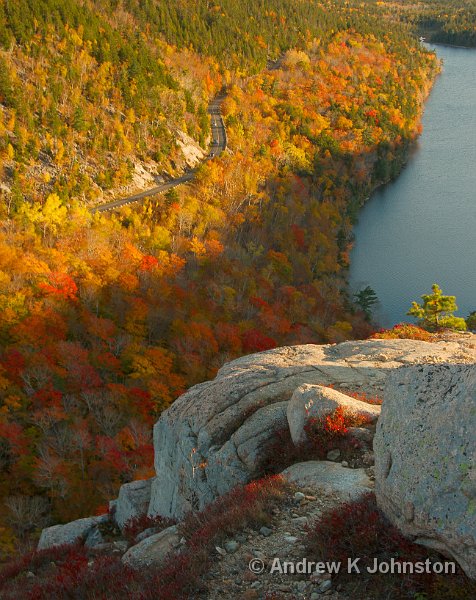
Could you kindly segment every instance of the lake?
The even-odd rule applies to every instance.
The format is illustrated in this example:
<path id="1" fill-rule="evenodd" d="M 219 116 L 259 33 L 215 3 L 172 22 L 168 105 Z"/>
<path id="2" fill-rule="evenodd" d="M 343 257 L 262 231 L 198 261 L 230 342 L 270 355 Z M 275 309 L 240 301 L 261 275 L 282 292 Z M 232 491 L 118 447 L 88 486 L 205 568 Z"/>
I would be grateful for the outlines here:
<path id="1" fill-rule="evenodd" d="M 377 319 L 383 326 L 390 326 L 402 321 L 414 322 L 406 313 L 413 300 L 419 300 L 422 293 L 430 293 L 432 283 L 438 283 L 446 294 L 455 295 L 459 309 L 456 315 L 465 317 L 476 308 L 476 50 L 429 45 L 444 62 L 443 71 L 437 80 L 427 102 L 423 119 L 424 130 L 405 168 L 396 180 L 376 191 L 360 212 L 359 221 L 355 228 L 355 244 L 351 254 L 350 283 L 353 291 L 370 284 L 380 299 L 380 307 L 374 312 Z"/>

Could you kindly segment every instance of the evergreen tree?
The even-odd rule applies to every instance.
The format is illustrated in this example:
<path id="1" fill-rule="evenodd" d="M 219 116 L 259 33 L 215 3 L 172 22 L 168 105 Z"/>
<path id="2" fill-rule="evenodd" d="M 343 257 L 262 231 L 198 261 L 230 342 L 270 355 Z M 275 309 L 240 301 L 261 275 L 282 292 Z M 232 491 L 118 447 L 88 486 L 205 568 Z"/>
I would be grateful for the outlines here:
<path id="1" fill-rule="evenodd" d="M 355 303 L 359 306 L 364 313 L 367 321 L 371 321 L 370 320 L 372 313 L 372 307 L 376 305 L 379 301 L 375 292 L 370 286 L 368 286 L 361 290 L 354 295 L 354 299 Z"/>
<path id="2" fill-rule="evenodd" d="M 457 309 L 456 300 L 455 296 L 451 296 L 443 295 L 441 288 L 435 283 L 432 287 L 432 294 L 421 295 L 422 303 L 413 302 L 411 308 L 406 314 L 419 319 L 419 325 L 425 329 L 430 331 L 434 331 L 445 328 L 460 330 L 466 330 L 466 324 L 464 319 L 452 315 Z"/>

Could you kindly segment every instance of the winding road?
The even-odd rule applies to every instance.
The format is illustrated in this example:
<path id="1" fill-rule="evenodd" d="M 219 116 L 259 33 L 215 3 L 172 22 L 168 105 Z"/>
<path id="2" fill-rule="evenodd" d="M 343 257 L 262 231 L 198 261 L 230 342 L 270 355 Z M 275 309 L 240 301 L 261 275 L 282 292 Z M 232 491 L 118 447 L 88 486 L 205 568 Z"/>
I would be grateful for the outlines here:
<path id="1" fill-rule="evenodd" d="M 151 196 L 168 191 L 170 189 L 191 181 L 195 176 L 196 168 L 188 171 L 181 176 L 154 187 L 124 198 L 113 201 L 96 206 L 91 211 L 92 213 L 101 212 L 107 212 L 121 207 L 125 205 L 137 202 Z M 226 131 L 221 112 L 221 104 L 225 96 L 217 96 L 209 104 L 208 109 L 211 119 L 212 142 L 209 154 L 204 160 L 205 161 L 212 159 L 222 153 L 227 148 L 227 138 Z"/>

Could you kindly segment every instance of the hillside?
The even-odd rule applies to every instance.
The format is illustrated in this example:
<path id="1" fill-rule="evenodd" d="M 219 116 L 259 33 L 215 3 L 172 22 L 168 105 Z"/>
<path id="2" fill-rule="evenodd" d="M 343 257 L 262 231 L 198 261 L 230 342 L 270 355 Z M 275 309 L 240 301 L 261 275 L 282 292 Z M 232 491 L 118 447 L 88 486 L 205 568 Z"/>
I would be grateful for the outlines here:
<path id="1" fill-rule="evenodd" d="M 10 563 L 0 576 L 0 590 L 5 600 L 15 599 L 19 589 L 25 598 L 39 597 L 126 598 L 216 599 L 229 598 L 316 600 L 323 594 L 336 600 L 382 600 L 382 593 L 390 600 L 413 599 L 419 595 L 437 600 L 473 597 L 476 590 L 476 528 L 472 507 L 474 402 L 476 398 L 476 335 L 444 334 L 429 342 L 404 339 L 355 341 L 334 345 L 308 345 L 279 348 L 241 358 L 222 366 L 215 379 L 191 388 L 163 413 L 154 427 L 155 474 L 152 478 L 123 485 L 107 513 L 42 530 L 37 552 Z M 374 560 L 385 566 L 391 560 L 407 570 L 372 571 Z M 409 564 L 421 565 L 428 561 L 427 571 L 409 571 Z M 347 570 L 347 560 L 355 560 L 361 570 Z M 444 564 L 455 565 L 448 573 L 437 569 Z"/>
<path id="2" fill-rule="evenodd" d="M 190 386 L 214 376 L 223 363 L 244 354 L 290 344 L 335 342 L 368 336 L 375 328 L 348 296 L 346 281 L 352 226 L 359 208 L 374 188 L 397 174 L 419 132 L 422 106 L 438 70 L 437 60 L 399 25 L 384 23 L 363 5 L 291 3 L 284 0 L 270 2 L 176 3 L 28 1 L 0 3 L 0 159 L 2 171 L 0 217 L 0 448 L 2 513 L 0 548 L 3 555 L 31 547 L 45 524 L 73 519 L 100 511 L 123 483 L 151 475 L 153 454 L 151 427 L 162 411 Z M 177 141 L 183 131 L 206 150 L 210 126 L 205 106 L 224 84 L 228 95 L 221 106 L 229 137 L 229 151 L 199 167 L 194 183 L 111 215 L 91 214 L 90 208 L 107 193 L 118 194 L 134 187 L 133 172 L 147 170 L 154 178 L 181 173 L 186 164 Z"/>
<path id="3" fill-rule="evenodd" d="M 424 0 L 408 3 L 403 0 L 393 0 L 388 2 L 376 2 L 376 6 L 386 14 L 409 24 L 413 31 L 425 37 L 426 41 L 431 42 L 459 46 L 476 47 L 476 0 L 452 0 L 448 2 L 444 0 Z"/>
<path id="4" fill-rule="evenodd" d="M 165 42 L 156 43 L 154 36 L 141 33 L 134 21 L 120 11 L 110 21 L 101 16 L 101 8 L 88 3 L 49 0 L 41 4 L 29 2 L 0 4 L 0 100 L 2 104 L 0 119 L 0 150 L 4 200 L 9 214 L 18 210 L 24 201 L 41 203 L 51 193 L 57 194 L 64 203 L 76 198 L 89 204 L 111 189 L 118 191 L 133 184 L 144 169 L 149 177 L 134 184 L 143 187 L 164 174 L 180 172 L 184 165 L 184 158 L 176 142 L 177 131 L 184 131 L 205 149 L 210 131 L 206 110 L 208 99 L 220 85 L 216 64 L 187 51 L 179 52 Z M 187 76 L 183 74 L 182 64 L 187 64 Z"/>

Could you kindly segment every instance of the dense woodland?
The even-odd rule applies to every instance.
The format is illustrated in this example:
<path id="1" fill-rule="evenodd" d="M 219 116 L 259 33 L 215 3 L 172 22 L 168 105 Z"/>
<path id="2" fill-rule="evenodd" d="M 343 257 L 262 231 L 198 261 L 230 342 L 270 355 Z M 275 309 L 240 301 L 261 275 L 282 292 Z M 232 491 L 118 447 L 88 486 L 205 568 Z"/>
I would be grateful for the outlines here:
<path id="1" fill-rule="evenodd" d="M 402 26 L 373 18 L 365 5 L 273 1 L 261 2 L 170 2 L 24 0 L 0 4 L 0 167 L 2 171 L 0 217 L 0 491 L 0 553 L 5 555 L 24 546 L 49 522 L 66 521 L 101 510 L 123 482 L 153 474 L 151 428 L 158 415 L 188 386 L 213 376 L 222 363 L 243 354 L 284 344 L 335 342 L 369 335 L 373 328 L 347 295 L 346 278 L 352 226 L 358 209 L 373 188 L 397 174 L 419 129 L 422 105 L 439 65 Z M 91 214 L 90 208 L 106 189 L 118 190 L 129 181 L 133 164 L 153 162 L 159 173 L 179 171 L 180 153 L 174 140 L 178 128 L 206 147 L 209 131 L 206 103 L 224 84 L 228 92 L 223 108 L 230 148 L 220 157 L 201 166 L 193 183 L 114 214 Z M 100 8 L 109 8 L 111 17 L 101 16 Z M 267 70 L 267 59 L 280 60 Z"/>
<path id="2" fill-rule="evenodd" d="M 388 15 L 409 24 L 412 30 L 424 36 L 427 41 L 452 45 L 476 47 L 476 0 L 419 0 L 412 2 L 405 0 L 388 0 L 380 1 L 376 0 L 376 5 Z"/>

